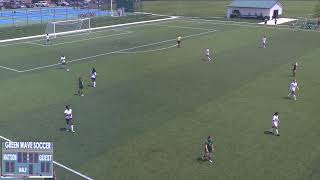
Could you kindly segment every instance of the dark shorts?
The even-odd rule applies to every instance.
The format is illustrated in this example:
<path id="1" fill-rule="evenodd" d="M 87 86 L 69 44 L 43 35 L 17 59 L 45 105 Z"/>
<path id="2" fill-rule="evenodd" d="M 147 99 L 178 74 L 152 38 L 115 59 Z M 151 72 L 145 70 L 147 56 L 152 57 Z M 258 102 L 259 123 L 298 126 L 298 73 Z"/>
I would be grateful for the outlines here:
<path id="1" fill-rule="evenodd" d="M 83 86 L 79 86 L 79 89 L 82 90 L 83 88 Z"/>
<path id="2" fill-rule="evenodd" d="M 212 153 L 213 150 L 212 147 L 208 146 L 208 148 L 207 148 L 210 154 L 211 153 Z"/>
<path id="3" fill-rule="evenodd" d="M 180 42 L 182 41 L 177 41 L 178 44 L 182 43 Z"/>
<path id="4" fill-rule="evenodd" d="M 92 82 L 95 82 L 96 80 L 96 78 L 91 78 Z"/>
<path id="5" fill-rule="evenodd" d="M 64 119 L 66 120 L 66 124 L 73 124 L 73 120 L 71 119 Z"/>

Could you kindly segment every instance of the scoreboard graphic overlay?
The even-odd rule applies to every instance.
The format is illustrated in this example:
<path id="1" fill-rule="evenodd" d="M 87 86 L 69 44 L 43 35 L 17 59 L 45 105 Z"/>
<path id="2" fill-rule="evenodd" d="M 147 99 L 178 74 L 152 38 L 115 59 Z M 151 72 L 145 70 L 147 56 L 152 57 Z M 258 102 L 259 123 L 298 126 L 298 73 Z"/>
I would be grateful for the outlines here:
<path id="1" fill-rule="evenodd" d="M 53 142 L 2 142 L 2 150 L 1 176 L 4 177 L 23 178 L 21 177 L 34 178 L 53 178 Z"/>

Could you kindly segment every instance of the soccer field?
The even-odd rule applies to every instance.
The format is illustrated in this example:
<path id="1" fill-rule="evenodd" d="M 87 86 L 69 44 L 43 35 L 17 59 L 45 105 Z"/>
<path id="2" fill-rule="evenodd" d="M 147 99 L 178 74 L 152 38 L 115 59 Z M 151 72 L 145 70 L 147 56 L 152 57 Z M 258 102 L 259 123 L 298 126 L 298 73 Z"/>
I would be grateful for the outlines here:
<path id="1" fill-rule="evenodd" d="M 54 160 L 72 169 L 68 170 L 58 165 L 55 168 L 58 179 L 83 179 L 73 171 L 79 172 L 93 179 L 132 180 L 182 179 L 195 180 L 271 180 L 320 180 L 320 146 L 318 142 L 320 124 L 317 116 L 320 98 L 318 94 L 320 86 L 318 66 L 320 66 L 319 32 L 288 28 L 284 26 L 274 27 L 259 26 L 255 24 L 196 19 L 179 18 L 174 20 L 123 27 L 57 37 L 47 46 L 42 38 L 0 44 L 0 80 L 3 93 L 0 96 L 1 137 L 16 141 L 52 141 L 54 145 Z M 213 136 L 216 149 L 214 165 L 199 160 L 205 138 L 209 135 Z M 287 98 L 288 85 L 291 80 L 291 65 L 294 61 L 300 64 L 296 79 L 300 87 L 296 102 Z M 76 133 L 72 134 L 61 130 L 65 125 L 63 110 L 68 103 L 73 108 Z M 263 134 L 271 127 L 272 114 L 278 110 L 281 122 L 280 129 L 281 137 Z M 98 75 L 96 88 L 89 87 L 89 72 L 94 66 L 97 70 Z M 85 97 L 76 96 L 78 76 L 85 80 Z M 203 50 L 208 47 L 214 55 L 214 63 L 203 60 Z M 65 55 L 70 72 L 57 68 L 61 55 Z M 267 49 L 260 48 L 261 38 L 265 35 L 268 39 Z M 182 36 L 182 48 L 176 48 L 176 39 L 178 35 Z"/>

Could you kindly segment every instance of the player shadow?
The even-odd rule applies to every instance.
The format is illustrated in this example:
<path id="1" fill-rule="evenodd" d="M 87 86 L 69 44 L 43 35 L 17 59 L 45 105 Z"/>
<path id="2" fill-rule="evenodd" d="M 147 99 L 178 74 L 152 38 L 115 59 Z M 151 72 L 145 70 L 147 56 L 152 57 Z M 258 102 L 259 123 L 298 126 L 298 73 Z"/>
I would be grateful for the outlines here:
<path id="1" fill-rule="evenodd" d="M 209 60 L 205 58 L 201 58 L 201 61 L 208 63 L 213 62 L 213 61 L 214 60 L 210 61 Z"/>
<path id="2" fill-rule="evenodd" d="M 292 99 L 291 98 L 287 96 L 283 96 L 282 98 L 288 100 Z"/>
<path id="3" fill-rule="evenodd" d="M 200 156 L 199 155 L 196 159 L 197 162 L 199 163 L 203 163 L 208 161 L 209 160 L 205 160 Z"/>
<path id="4" fill-rule="evenodd" d="M 58 129 L 62 132 L 64 132 L 68 129 L 64 128 L 60 128 Z"/>
<path id="5" fill-rule="evenodd" d="M 269 135 L 273 135 L 273 133 L 269 131 L 264 131 L 264 134 Z"/>

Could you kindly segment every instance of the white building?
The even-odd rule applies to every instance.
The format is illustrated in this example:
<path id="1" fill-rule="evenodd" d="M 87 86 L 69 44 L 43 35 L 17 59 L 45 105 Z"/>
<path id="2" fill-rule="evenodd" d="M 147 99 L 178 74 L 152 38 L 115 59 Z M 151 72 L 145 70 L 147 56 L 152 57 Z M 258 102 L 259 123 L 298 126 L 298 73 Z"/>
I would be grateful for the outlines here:
<path id="1" fill-rule="evenodd" d="M 257 18 L 259 17 L 265 19 L 263 18 L 267 18 L 270 20 L 274 18 L 278 18 L 282 14 L 283 10 L 283 6 L 281 2 L 278 0 L 234 0 L 228 5 L 227 12 L 227 18 L 237 17 L 248 18 Z"/>

